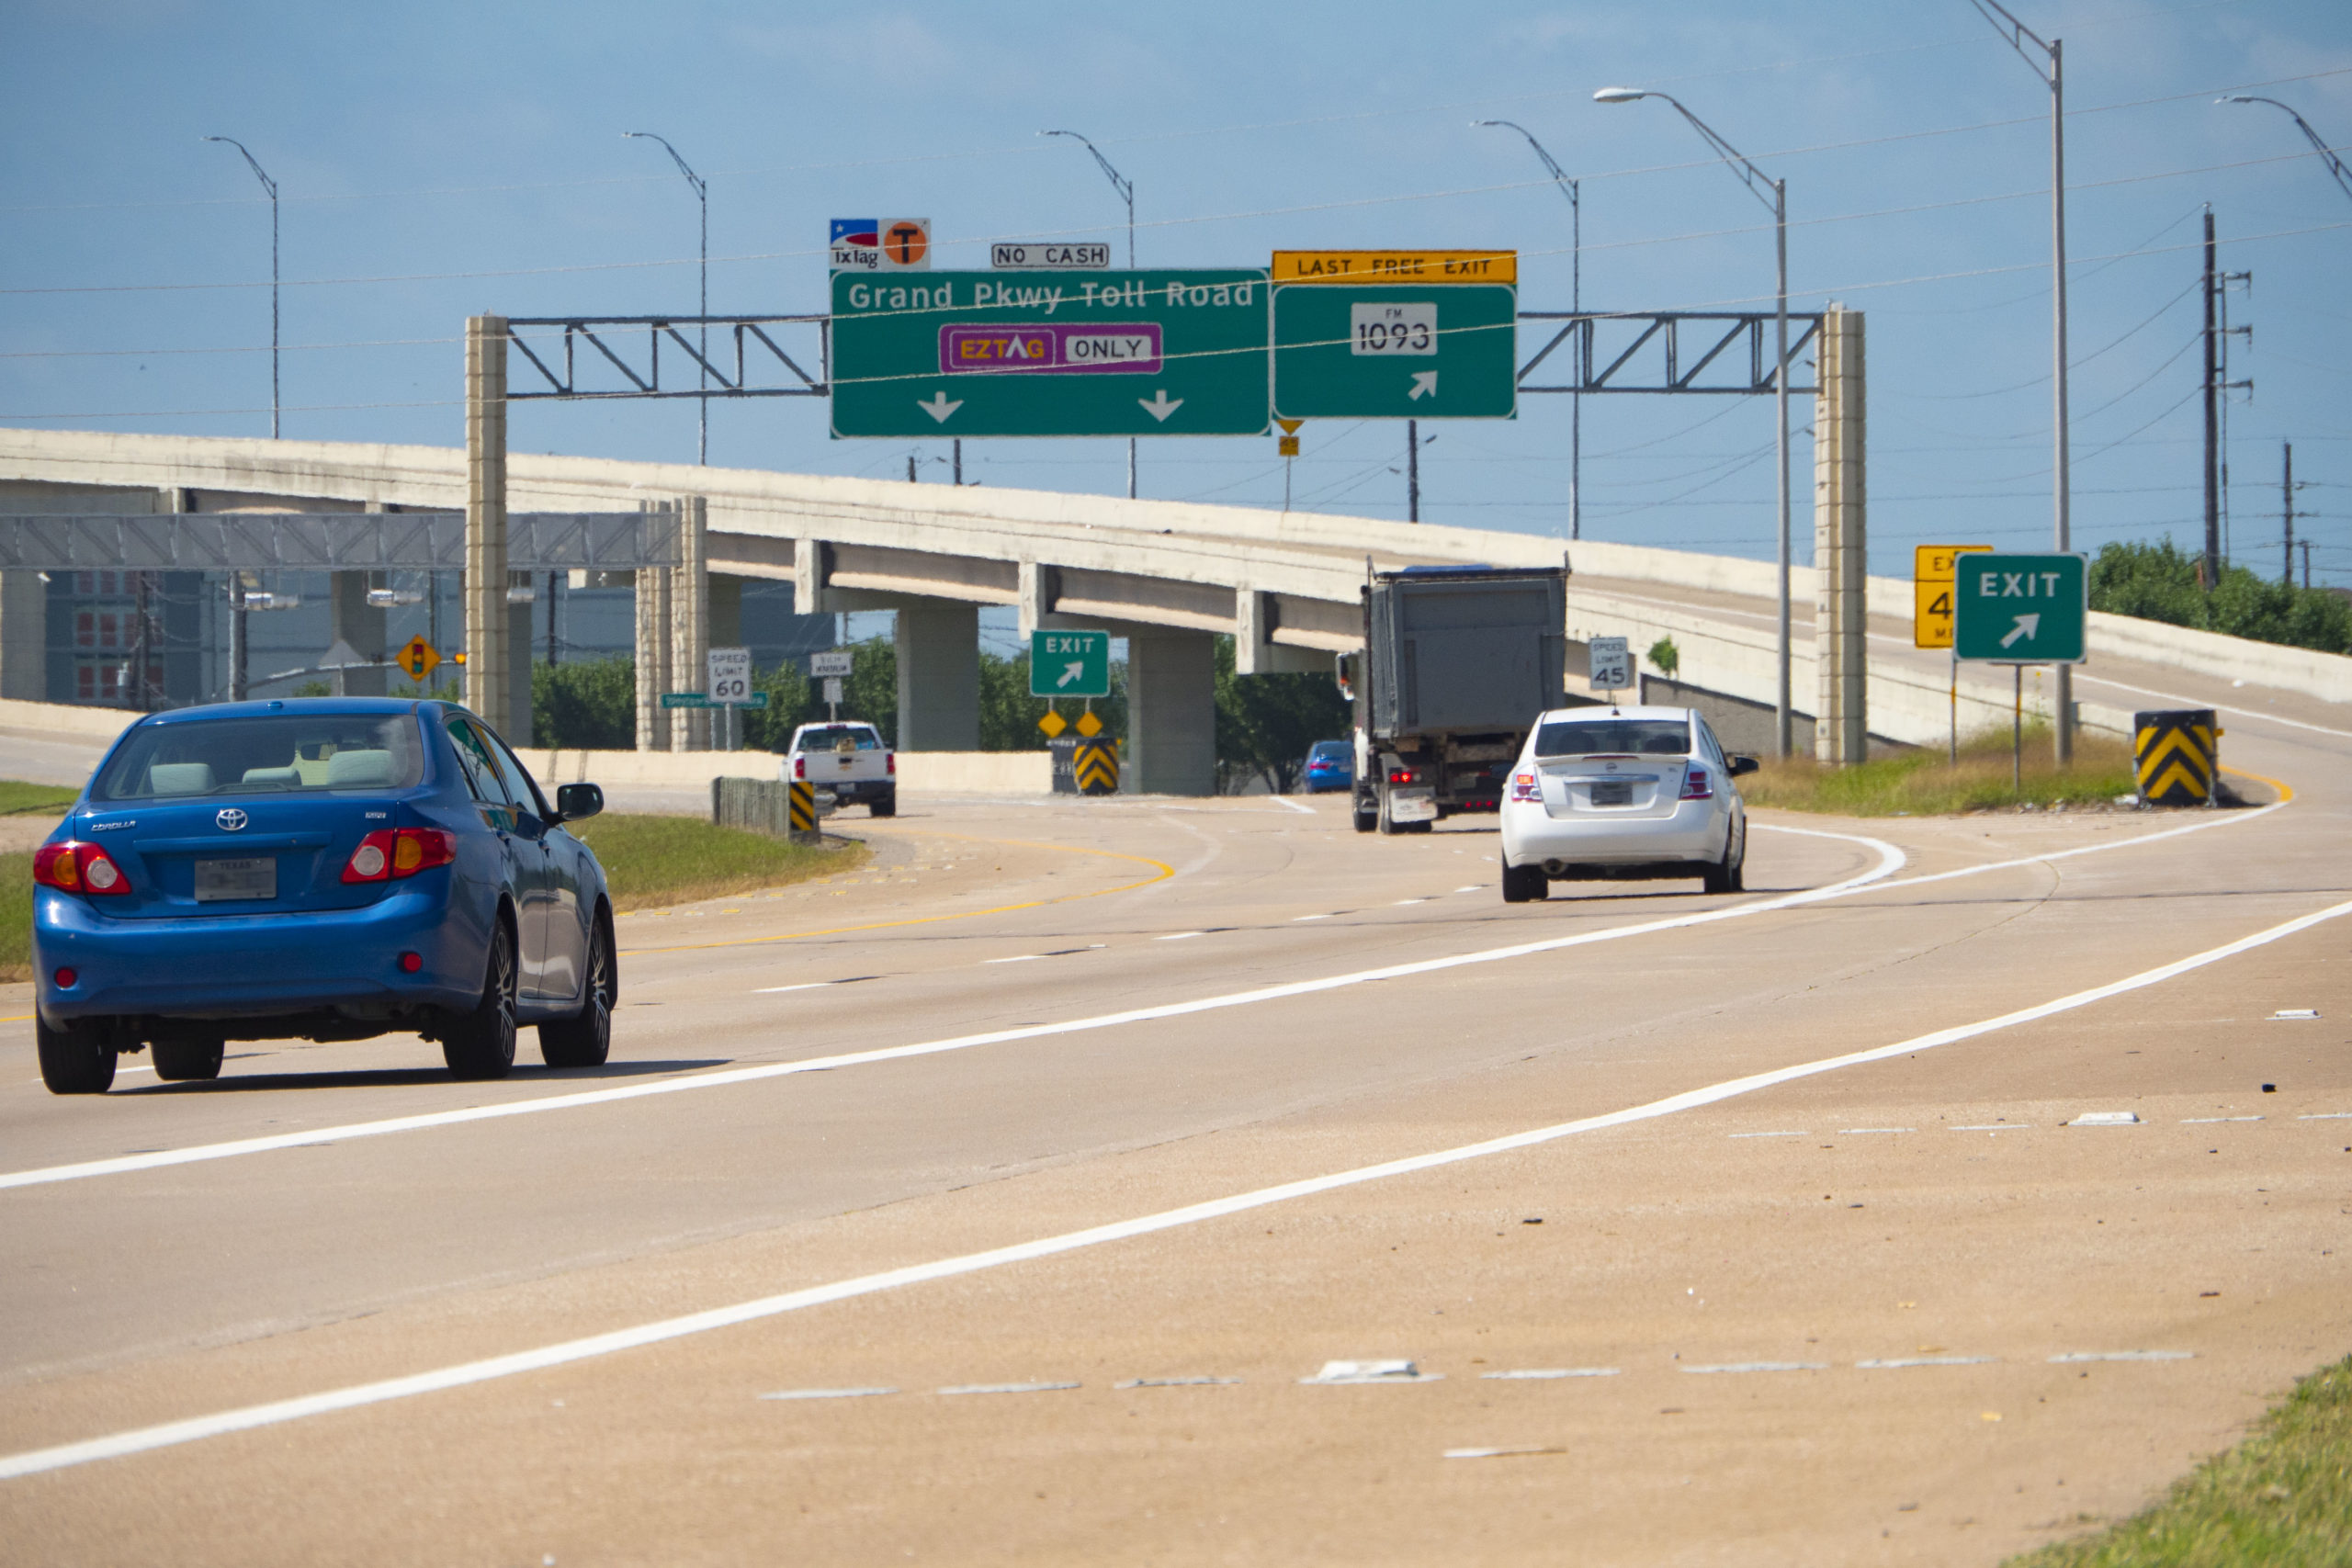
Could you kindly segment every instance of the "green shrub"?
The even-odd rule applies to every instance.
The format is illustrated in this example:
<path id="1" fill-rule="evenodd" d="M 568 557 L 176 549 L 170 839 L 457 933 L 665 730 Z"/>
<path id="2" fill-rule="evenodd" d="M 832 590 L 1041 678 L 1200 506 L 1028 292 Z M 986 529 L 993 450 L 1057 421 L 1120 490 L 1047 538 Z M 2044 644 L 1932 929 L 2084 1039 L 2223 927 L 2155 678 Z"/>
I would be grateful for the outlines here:
<path id="1" fill-rule="evenodd" d="M 2226 565 L 2210 594 L 2199 584 L 2200 556 L 2183 552 L 2167 540 L 2154 544 L 2111 542 L 2102 547 L 2089 570 L 2089 601 L 2091 609 L 2211 631 L 2241 637 L 2335 653 L 2352 653 L 2352 602 L 2331 592 L 2269 581 L 2241 566 Z"/>

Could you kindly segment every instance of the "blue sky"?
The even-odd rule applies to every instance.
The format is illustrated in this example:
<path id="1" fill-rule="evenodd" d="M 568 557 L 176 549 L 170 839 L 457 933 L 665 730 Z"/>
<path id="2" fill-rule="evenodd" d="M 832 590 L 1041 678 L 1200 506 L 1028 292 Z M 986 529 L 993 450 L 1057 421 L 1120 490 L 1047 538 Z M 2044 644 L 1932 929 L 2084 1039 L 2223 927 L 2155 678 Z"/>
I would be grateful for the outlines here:
<path id="1" fill-rule="evenodd" d="M 1122 237 L 1124 209 L 1081 148 L 1035 135 L 1049 125 L 1086 131 L 1135 183 L 1144 265 L 1260 265 L 1275 246 L 1504 245 L 1522 252 L 1522 308 L 1567 304 L 1569 209 L 1522 141 L 1471 119 L 1519 119 L 1584 184 L 1584 302 L 1592 309 L 1697 309 L 1770 302 L 1770 216 L 1665 105 L 1595 106 L 1593 89 L 1622 83 L 1670 90 L 1790 188 L 1792 304 L 1838 300 L 1868 313 L 1873 570 L 1901 576 L 1916 542 L 2047 543 L 2050 515 L 2047 94 L 1967 2 L 1304 6 L 571 4 L 378 7 L 6 0 L 0 71 L 0 422 L 55 428 L 267 434 L 268 209 L 243 161 L 204 134 L 241 138 L 282 186 L 285 434 L 456 445 L 464 316 L 688 311 L 695 299 L 694 199 L 659 148 L 619 132 L 661 131 L 709 179 L 715 309 L 820 310 L 828 217 L 912 213 L 934 220 L 944 265 L 985 265 L 988 238 Z M 2280 441 L 2292 441 L 2318 577 L 2352 584 L 2352 207 L 2283 113 L 2211 99 L 2250 88 L 2290 102 L 2335 142 L 2352 141 L 2352 10 L 2338 0 L 2018 0 L 2024 19 L 2068 47 L 2076 543 L 2200 533 L 2198 210 L 2214 205 L 2226 269 L 2255 274 L 2232 300 L 2232 377 L 2256 382 L 2230 409 L 2233 556 L 2269 574 L 2278 570 Z M 1585 525 L 1589 536 L 1767 556 L 1773 528 L 1768 400 L 1595 397 L 1585 400 Z M 1566 399 L 1525 399 L 1516 422 L 1440 424 L 1421 463 L 1426 520 L 1552 534 L 1566 530 Z M 713 405 L 714 464 L 903 477 L 907 445 L 830 440 L 814 402 L 777 400 Z M 1292 479 L 1302 509 L 1402 516 L 1401 426 L 1311 423 Z M 692 404 L 520 406 L 516 449 L 692 460 Z M 1155 497 L 1280 505 L 1283 476 L 1271 439 L 1146 442 L 1141 489 Z M 966 475 L 988 484 L 1113 492 L 1124 487 L 1123 443 L 970 442 Z M 1794 441 L 1800 559 L 1809 546 L 1810 447 Z M 944 444 L 914 449 L 927 479 L 944 479 Z"/>

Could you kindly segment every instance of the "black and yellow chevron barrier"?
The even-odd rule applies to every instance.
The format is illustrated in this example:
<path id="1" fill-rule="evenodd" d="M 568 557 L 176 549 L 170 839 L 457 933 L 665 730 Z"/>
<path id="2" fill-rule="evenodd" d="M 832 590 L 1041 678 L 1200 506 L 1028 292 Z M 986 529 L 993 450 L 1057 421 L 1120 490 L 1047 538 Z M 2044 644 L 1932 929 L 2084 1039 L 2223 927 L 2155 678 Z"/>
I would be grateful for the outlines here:
<path id="1" fill-rule="evenodd" d="M 2140 798 L 2144 804 L 2166 806 L 2203 806 L 2214 804 L 2220 731 L 2214 710 L 2164 710 L 2135 713 L 2135 773 Z"/>
<path id="2" fill-rule="evenodd" d="M 1120 767 L 1118 753 L 1113 741 L 1080 743 L 1073 751 L 1072 764 L 1078 790 L 1082 795 L 1105 795 L 1116 793 L 1119 787 Z"/>
<path id="3" fill-rule="evenodd" d="M 820 837 L 813 783 L 797 779 L 789 784 L 789 837 L 795 842 L 816 842 Z"/>

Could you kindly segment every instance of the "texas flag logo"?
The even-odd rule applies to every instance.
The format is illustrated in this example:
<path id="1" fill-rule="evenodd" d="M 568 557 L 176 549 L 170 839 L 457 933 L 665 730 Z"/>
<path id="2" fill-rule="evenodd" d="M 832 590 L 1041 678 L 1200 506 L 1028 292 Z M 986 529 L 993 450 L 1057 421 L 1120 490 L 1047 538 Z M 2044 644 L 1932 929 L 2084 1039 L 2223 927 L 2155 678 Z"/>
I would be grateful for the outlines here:
<path id="1" fill-rule="evenodd" d="M 831 243 L 837 245 L 844 244 L 877 249 L 880 243 L 878 219 L 845 220 L 831 220 Z"/>

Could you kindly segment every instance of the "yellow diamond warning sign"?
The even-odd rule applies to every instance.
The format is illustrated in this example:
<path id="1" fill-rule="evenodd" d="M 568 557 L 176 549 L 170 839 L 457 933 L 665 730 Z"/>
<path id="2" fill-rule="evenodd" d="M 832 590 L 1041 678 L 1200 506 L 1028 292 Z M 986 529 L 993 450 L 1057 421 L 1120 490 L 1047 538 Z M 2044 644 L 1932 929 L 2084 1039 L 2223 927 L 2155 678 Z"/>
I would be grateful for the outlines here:
<path id="1" fill-rule="evenodd" d="M 414 681 L 423 682 L 442 661 L 442 655 L 420 635 L 413 637 L 398 653 L 394 662 Z"/>
<path id="2" fill-rule="evenodd" d="M 1037 722 L 1037 726 L 1050 739 L 1059 736 L 1069 724 L 1057 713 L 1050 709 Z"/>
<path id="3" fill-rule="evenodd" d="M 1081 737 L 1091 739 L 1102 729 L 1104 724 L 1090 710 L 1083 713 L 1073 726 Z"/>

